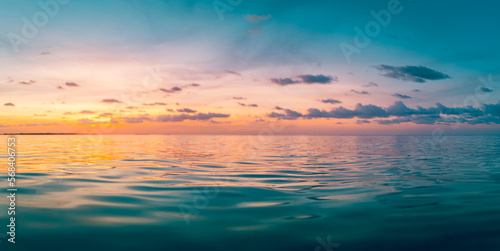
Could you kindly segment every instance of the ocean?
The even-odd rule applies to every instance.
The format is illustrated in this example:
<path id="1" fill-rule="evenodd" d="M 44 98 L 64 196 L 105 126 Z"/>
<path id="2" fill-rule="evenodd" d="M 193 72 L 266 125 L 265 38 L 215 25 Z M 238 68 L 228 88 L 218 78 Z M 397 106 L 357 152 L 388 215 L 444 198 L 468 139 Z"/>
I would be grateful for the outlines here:
<path id="1" fill-rule="evenodd" d="M 2 137 L 1 157 L 5 167 L 0 174 L 1 189 L 0 218 L 3 229 L 0 233 L 0 250 L 205 250 L 290 250 L 316 251 L 385 250 L 500 250 L 500 136 L 446 136 L 437 138 L 429 136 L 183 136 L 161 135 L 17 135 L 16 176 L 17 182 L 15 244 L 8 242 L 9 206 L 7 187 L 7 136 Z"/>

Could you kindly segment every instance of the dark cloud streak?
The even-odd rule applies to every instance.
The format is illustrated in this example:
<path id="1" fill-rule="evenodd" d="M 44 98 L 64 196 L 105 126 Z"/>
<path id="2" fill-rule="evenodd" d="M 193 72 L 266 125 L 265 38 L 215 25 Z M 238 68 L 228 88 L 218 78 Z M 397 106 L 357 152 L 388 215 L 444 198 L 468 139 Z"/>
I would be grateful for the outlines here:
<path id="1" fill-rule="evenodd" d="M 333 99 L 329 98 L 331 99 L 326 99 L 320 100 L 320 102 L 325 103 L 334 104 L 338 104 L 343 103 L 339 100 Z"/>
<path id="2" fill-rule="evenodd" d="M 374 67 L 385 74 L 382 74 L 382 76 L 395 79 L 399 79 L 405 81 L 410 81 L 419 83 L 423 83 L 429 80 L 440 80 L 452 78 L 450 76 L 444 73 L 422 66 L 403 66 L 399 67 L 386 65 L 379 65 Z"/>
<path id="3" fill-rule="evenodd" d="M 392 96 L 397 98 L 404 99 L 412 99 L 412 97 L 410 96 L 398 93 L 394 94 Z"/>

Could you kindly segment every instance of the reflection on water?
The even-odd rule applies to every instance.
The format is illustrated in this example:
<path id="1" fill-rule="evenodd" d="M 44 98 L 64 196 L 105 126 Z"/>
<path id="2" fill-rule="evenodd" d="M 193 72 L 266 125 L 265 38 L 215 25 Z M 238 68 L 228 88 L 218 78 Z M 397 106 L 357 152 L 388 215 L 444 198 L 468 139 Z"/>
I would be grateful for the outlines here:
<path id="1" fill-rule="evenodd" d="M 317 136 L 137 136 L 18 136 L 18 162 L 19 180 L 17 242 L 7 250 L 31 250 L 42 247 L 57 250 L 261 250 L 500 250 L 500 136 L 449 136 L 440 143 L 430 137 L 410 136 L 379 137 Z M 7 223 L 7 202 L 4 198 L 0 203 L 1 221 Z M 1 157 L 6 160 L 5 147 L 2 143 Z M 0 178 L 6 180 L 5 171 Z"/>

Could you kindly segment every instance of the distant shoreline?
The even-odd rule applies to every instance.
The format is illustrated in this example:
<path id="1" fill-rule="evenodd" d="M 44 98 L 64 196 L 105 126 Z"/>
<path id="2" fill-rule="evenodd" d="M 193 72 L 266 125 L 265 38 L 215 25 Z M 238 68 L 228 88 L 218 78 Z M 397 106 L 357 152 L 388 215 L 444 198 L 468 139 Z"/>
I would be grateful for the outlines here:
<path id="1" fill-rule="evenodd" d="M 82 134 L 74 133 L 4 133 L 1 135 L 80 135 Z"/>
<path id="2" fill-rule="evenodd" d="M 116 135 L 133 135 L 144 136 L 149 135 L 149 136 L 153 135 L 178 136 L 260 136 L 256 134 L 144 134 L 140 133 L 132 134 L 100 134 L 78 133 L 0 133 L 0 135 L 9 135 L 13 136 L 18 135 L 75 135 L 111 135 L 109 136 Z M 356 136 L 367 136 L 371 137 L 376 136 L 384 137 L 389 136 L 433 136 L 428 134 L 399 134 L 389 135 L 391 134 L 385 135 L 386 134 L 375 135 L 365 134 L 367 135 L 359 134 L 361 135 L 347 134 L 323 134 L 325 135 L 317 134 L 280 134 L 278 135 L 265 135 L 268 136 L 351 136 L 349 137 Z M 446 134 L 446 136 L 500 136 L 500 133 L 496 133 L 494 134 Z"/>

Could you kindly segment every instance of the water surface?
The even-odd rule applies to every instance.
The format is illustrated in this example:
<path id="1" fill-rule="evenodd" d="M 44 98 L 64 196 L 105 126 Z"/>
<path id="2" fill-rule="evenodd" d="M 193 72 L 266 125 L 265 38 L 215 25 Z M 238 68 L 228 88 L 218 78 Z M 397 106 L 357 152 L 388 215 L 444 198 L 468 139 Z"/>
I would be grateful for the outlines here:
<path id="1" fill-rule="evenodd" d="M 12 245 L 2 238 L 2 250 L 287 250 L 500 250 L 500 136 L 448 136 L 439 140 L 424 136 L 183 136 L 121 136 L 58 136 L 43 136 L 18 136 L 18 178 L 17 243 Z M 7 224 L 7 200 L 0 200 L 0 219 Z M 6 160 L 5 147 L 2 143 L 1 157 Z M 2 172 L 0 178 L 6 182 L 6 172 Z"/>

